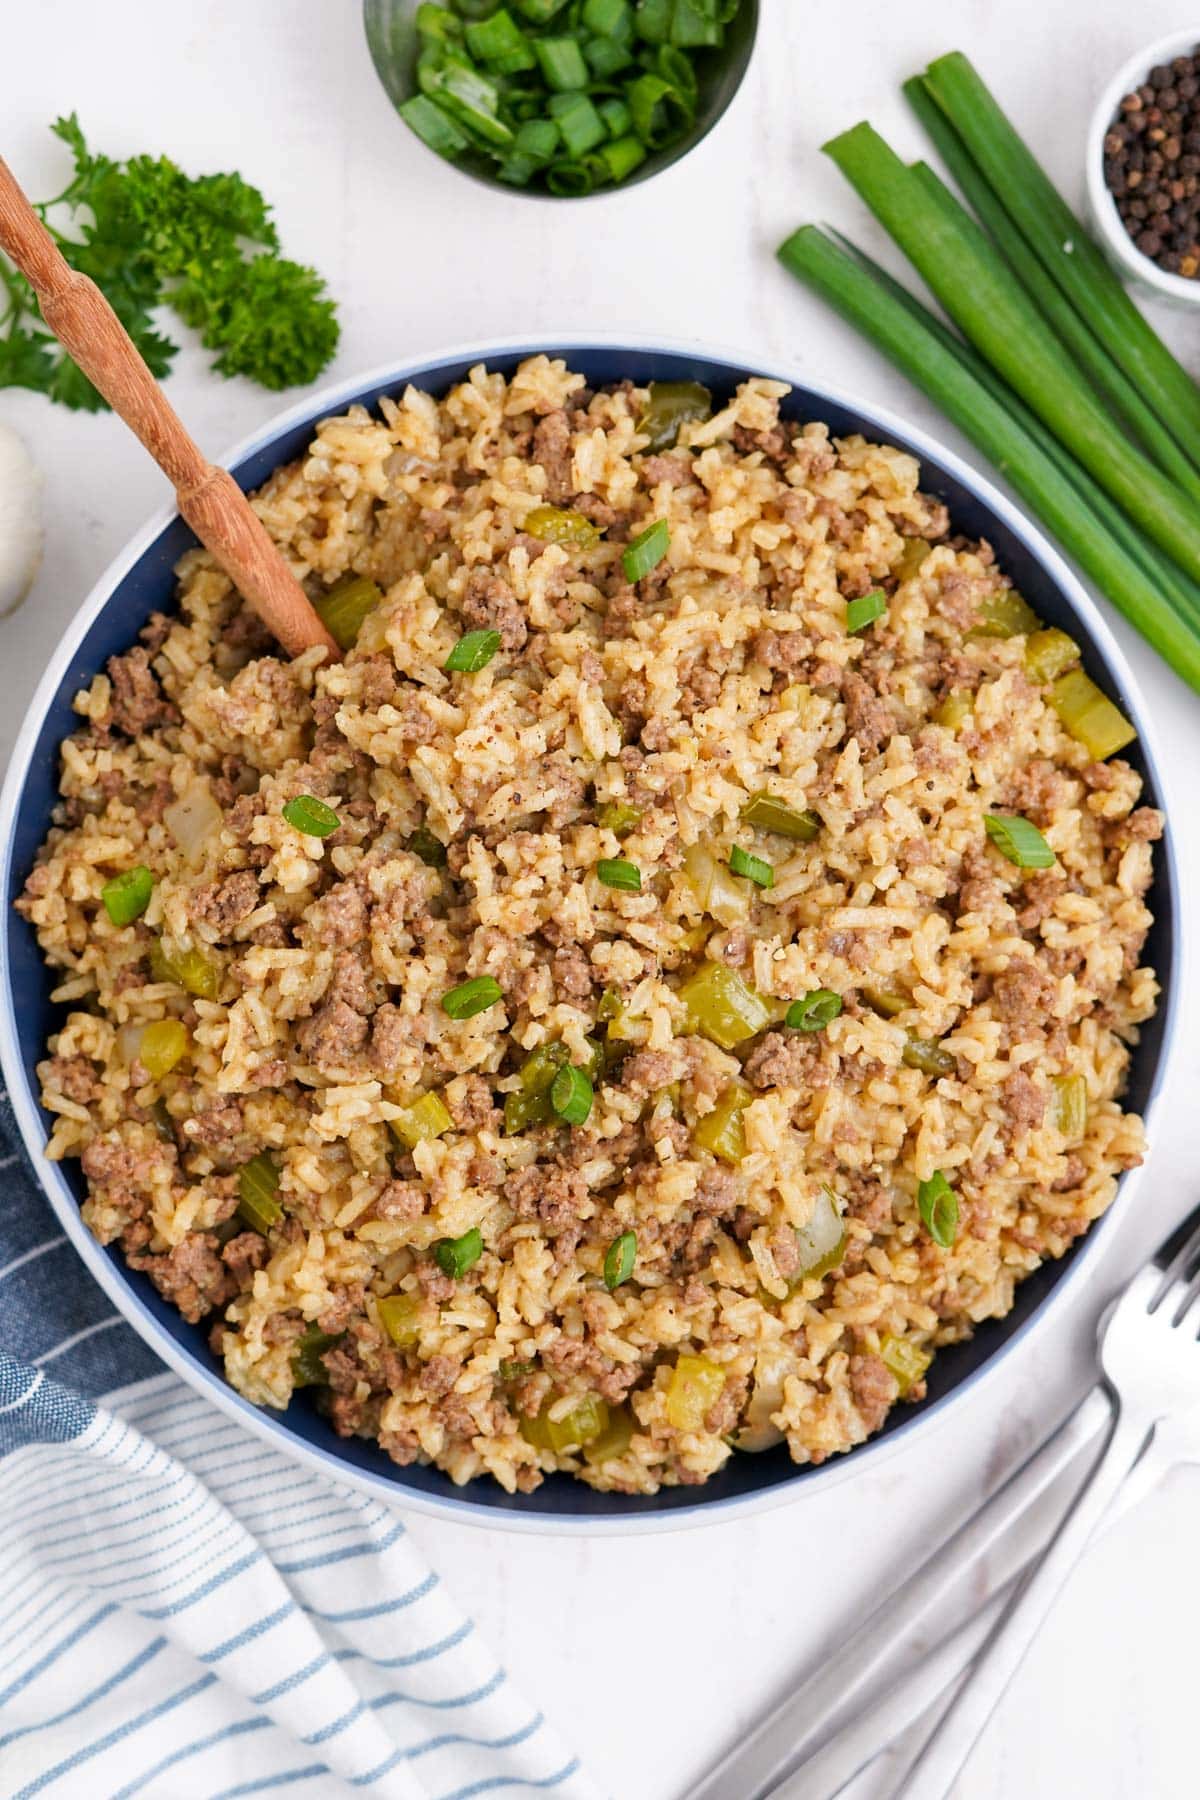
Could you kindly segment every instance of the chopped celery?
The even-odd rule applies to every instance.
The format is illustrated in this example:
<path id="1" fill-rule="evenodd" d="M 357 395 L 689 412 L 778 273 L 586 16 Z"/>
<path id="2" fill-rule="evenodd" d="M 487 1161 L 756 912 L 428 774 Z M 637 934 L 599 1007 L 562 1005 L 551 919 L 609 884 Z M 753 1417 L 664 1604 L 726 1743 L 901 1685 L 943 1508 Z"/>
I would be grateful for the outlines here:
<path id="1" fill-rule="evenodd" d="M 1028 639 L 1025 651 L 1025 667 L 1030 679 L 1040 684 L 1048 683 L 1063 673 L 1079 660 L 1080 654 L 1078 643 L 1066 633 L 1056 628 L 1051 627 L 1032 633 Z"/>
<path id="2" fill-rule="evenodd" d="M 1066 731 L 1083 746 L 1094 760 L 1102 761 L 1134 740 L 1137 734 L 1135 728 L 1081 669 L 1074 669 L 1055 680 L 1051 690 L 1051 701 Z"/>
<path id="3" fill-rule="evenodd" d="M 895 572 L 900 581 L 907 581 L 916 575 L 933 548 L 928 541 L 920 537 L 904 539 L 904 547 L 896 564 Z"/>
<path id="4" fill-rule="evenodd" d="M 445 1104 L 436 1092 L 428 1092 L 403 1110 L 400 1116 L 390 1121 L 392 1132 L 408 1149 L 413 1149 L 417 1143 L 438 1138 L 453 1127 L 453 1119 Z"/>
<path id="5" fill-rule="evenodd" d="M 1067 1144 L 1081 1143 L 1086 1135 L 1088 1116 L 1088 1096 L 1086 1079 L 1081 1073 L 1053 1078 L 1052 1121 Z"/>
<path id="6" fill-rule="evenodd" d="M 619 838 L 623 838 L 633 831 L 641 822 L 643 815 L 642 810 L 624 802 L 609 802 L 598 808 L 597 815 L 597 822 L 600 827 L 611 831 Z"/>
<path id="7" fill-rule="evenodd" d="M 952 1052 L 945 1050 L 937 1040 L 921 1039 L 910 1035 L 902 1052 L 902 1062 L 907 1066 L 918 1070 L 928 1075 L 939 1077 L 954 1074 L 957 1065 L 955 1057 Z"/>
<path id="8" fill-rule="evenodd" d="M 808 1222 L 804 1227 L 796 1229 L 795 1234 L 801 1261 L 792 1285 L 804 1280 L 820 1278 L 840 1265 L 846 1251 L 847 1239 L 843 1228 L 841 1210 L 837 1196 L 829 1188 L 823 1188 Z"/>
<path id="9" fill-rule="evenodd" d="M 934 710 L 932 716 L 934 723 L 955 732 L 973 713 L 973 699 L 970 693 L 964 690 L 955 690 L 945 696 Z"/>
<path id="10" fill-rule="evenodd" d="M 606 1402 L 597 1395 L 585 1394 L 560 1417 L 550 1417 L 551 1411 L 561 1397 L 553 1397 L 545 1403 L 536 1417 L 523 1417 L 520 1422 L 521 1435 L 536 1448 L 551 1451 L 559 1455 L 576 1451 L 602 1438 L 610 1423 L 610 1413 Z"/>
<path id="11" fill-rule="evenodd" d="M 705 1357 L 683 1353 L 677 1359 L 666 1393 L 666 1413 L 669 1424 L 678 1431 L 695 1432 L 703 1430 L 705 1417 L 722 1393 L 726 1379 L 725 1371 L 720 1365 Z"/>
<path id="12" fill-rule="evenodd" d="M 322 1358 L 324 1353 L 338 1343 L 345 1334 L 325 1332 L 315 1325 L 309 1325 L 296 1341 L 291 1363 L 294 1388 L 318 1385 L 328 1385 L 329 1377 Z"/>
<path id="13" fill-rule="evenodd" d="M 380 1321 L 392 1342 L 397 1348 L 406 1349 L 414 1347 L 419 1340 L 422 1299 L 418 1293 L 399 1293 L 378 1299 L 377 1305 Z"/>
<path id="14" fill-rule="evenodd" d="M 771 1008 L 734 970 L 709 960 L 696 975 L 678 991 L 686 1009 L 690 1027 L 727 1051 L 760 1032 L 771 1022 Z"/>
<path id="15" fill-rule="evenodd" d="M 732 1083 L 719 1097 L 716 1106 L 697 1123 L 693 1135 L 694 1144 L 733 1165 L 740 1164 L 746 1153 L 744 1130 L 741 1114 L 754 1098 L 752 1090 L 740 1083 Z"/>
<path id="16" fill-rule="evenodd" d="M 821 826 L 820 816 L 812 810 L 800 810 L 773 796 L 766 789 L 755 792 L 743 807 L 740 815 L 742 822 L 783 837 L 802 842 L 811 842 L 818 836 Z"/>
<path id="17" fill-rule="evenodd" d="M 154 939 L 150 952 L 150 969 L 154 980 L 172 982 L 193 996 L 211 1000 L 215 999 L 220 988 L 221 971 L 218 963 L 199 949 L 166 951 L 162 938 Z"/>
<path id="18" fill-rule="evenodd" d="M 702 844 L 692 844 L 685 850 L 683 861 L 684 878 L 702 911 L 722 924 L 730 926 L 748 919 L 751 902 L 749 891 L 742 886 L 728 865 Z"/>
<path id="19" fill-rule="evenodd" d="M 607 1425 L 598 1435 L 588 1441 L 584 1448 L 585 1459 L 592 1465 L 599 1465 L 622 1456 L 630 1446 L 634 1429 L 634 1418 L 626 1406 L 611 1408 Z"/>
<path id="20" fill-rule="evenodd" d="M 262 1152 L 243 1165 L 238 1173 L 239 1204 L 238 1213 L 246 1224 L 264 1235 L 283 1218 L 283 1209 L 276 1197 L 281 1177 L 277 1166 L 269 1154 Z"/>
<path id="21" fill-rule="evenodd" d="M 910 1003 L 909 997 L 902 993 L 869 986 L 862 989 L 862 997 L 877 1014 L 886 1018 L 892 1018 L 903 1012 Z"/>
<path id="22" fill-rule="evenodd" d="M 152 1022 L 143 1029 L 136 1055 L 152 1081 L 161 1079 L 187 1054 L 191 1041 L 190 1033 L 182 1022 L 173 1019 Z"/>
<path id="23" fill-rule="evenodd" d="M 535 507 L 526 517 L 522 526 L 525 532 L 545 542 L 582 548 L 591 548 L 600 540 L 602 534 L 599 528 L 581 513 L 548 505 Z"/>
<path id="24" fill-rule="evenodd" d="M 646 448 L 647 452 L 659 452 L 674 447 L 680 429 L 684 424 L 708 419 L 712 409 L 712 396 L 708 389 L 694 381 L 650 382 L 647 403 L 637 422 L 637 432 L 650 438 Z"/>
<path id="25" fill-rule="evenodd" d="M 328 592 L 314 601 L 314 608 L 342 651 L 352 648 L 367 617 L 382 601 L 382 591 L 372 579 L 351 572 L 338 580 Z"/>
<path id="26" fill-rule="evenodd" d="M 899 1397 L 904 1399 L 923 1378 L 932 1361 L 932 1353 L 906 1338 L 889 1335 L 881 1341 L 879 1355 L 898 1383 Z"/>
<path id="27" fill-rule="evenodd" d="M 1036 632 L 1043 622 L 1018 593 L 1011 589 L 986 596 L 977 607 L 978 624 L 967 635 L 1001 638 Z"/>

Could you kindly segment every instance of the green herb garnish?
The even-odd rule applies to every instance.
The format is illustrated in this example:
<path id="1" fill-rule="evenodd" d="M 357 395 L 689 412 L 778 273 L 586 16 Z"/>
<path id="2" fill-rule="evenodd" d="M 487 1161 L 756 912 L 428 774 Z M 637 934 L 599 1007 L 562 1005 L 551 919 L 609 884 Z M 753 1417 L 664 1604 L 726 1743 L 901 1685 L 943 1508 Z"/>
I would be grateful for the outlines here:
<path id="1" fill-rule="evenodd" d="M 842 1013 L 843 999 L 834 991 L 822 988 L 811 991 L 792 1004 L 785 1015 L 785 1023 L 789 1028 L 810 1033 L 822 1030 Z"/>
<path id="2" fill-rule="evenodd" d="M 773 888 L 775 878 L 773 866 L 766 860 L 738 846 L 733 846 L 730 851 L 729 860 L 729 867 L 734 874 L 747 878 L 762 888 Z"/>
<path id="3" fill-rule="evenodd" d="M 1022 869 L 1047 869 L 1055 865 L 1055 855 L 1042 834 L 1032 822 L 1020 816 L 994 815 L 989 814 L 984 817 L 985 833 L 1005 858 Z"/>
<path id="4" fill-rule="evenodd" d="M 447 657 L 443 665 L 445 672 L 474 673 L 485 667 L 492 659 L 500 648 L 502 640 L 499 631 L 483 629 L 470 632 L 460 638 Z"/>
<path id="5" fill-rule="evenodd" d="M 596 876 L 602 884 L 615 889 L 632 892 L 640 892 L 642 887 L 641 873 L 636 865 L 625 859 L 600 859 L 596 866 Z"/>
<path id="6" fill-rule="evenodd" d="M 493 977 L 485 976 L 469 979 L 443 994 L 441 1005 L 447 1016 L 456 1021 L 466 1020 L 490 1008 L 503 998 L 502 990 Z"/>
<path id="7" fill-rule="evenodd" d="M 75 174 L 62 192 L 34 208 L 72 266 L 98 283 L 155 376 L 166 375 L 179 347 L 159 330 L 155 313 L 165 304 L 198 331 L 204 348 L 217 352 L 213 365 L 221 375 L 245 375 L 272 391 L 312 381 L 334 354 L 339 334 L 333 302 L 315 271 L 280 256 L 278 234 L 262 194 L 234 173 L 189 177 L 171 159 L 143 155 L 121 160 L 90 152 L 75 114 L 57 120 L 52 129 L 72 152 Z M 23 276 L 0 256 L 0 386 L 26 387 L 70 408 L 106 411 L 107 403 L 44 326 L 33 290 Z M 60 229 L 63 208 L 72 215 L 73 233 Z"/>
<path id="8" fill-rule="evenodd" d="M 612 1241 L 604 1259 L 603 1276 L 606 1287 L 612 1291 L 630 1279 L 636 1261 L 637 1245 L 636 1234 L 632 1231 L 625 1231 Z"/>
<path id="9" fill-rule="evenodd" d="M 918 1207 L 922 1221 L 933 1240 L 942 1248 L 949 1249 L 955 1241 L 959 1215 L 958 1198 L 941 1170 L 936 1170 L 929 1179 L 920 1183 L 918 1189 Z"/>
<path id="10" fill-rule="evenodd" d="M 476 1226 L 456 1239 L 441 1239 L 433 1245 L 433 1255 L 442 1271 L 453 1279 L 460 1279 L 478 1260 L 482 1253 L 483 1245 L 481 1231 Z"/>
<path id="11" fill-rule="evenodd" d="M 622 553 L 622 564 L 626 580 L 633 585 L 653 570 L 668 552 L 670 538 L 669 525 L 665 520 L 658 520 L 632 539 Z"/>

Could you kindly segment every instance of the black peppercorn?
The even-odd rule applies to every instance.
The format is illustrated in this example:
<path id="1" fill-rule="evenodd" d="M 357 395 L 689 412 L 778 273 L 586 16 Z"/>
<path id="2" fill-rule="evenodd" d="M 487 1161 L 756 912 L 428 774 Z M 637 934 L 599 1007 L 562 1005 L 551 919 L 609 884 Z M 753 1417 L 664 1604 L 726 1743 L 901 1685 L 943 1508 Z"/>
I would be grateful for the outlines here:
<path id="1" fill-rule="evenodd" d="M 1200 278 L 1200 48 L 1151 69 L 1140 85 L 1122 98 L 1104 139 L 1104 178 L 1133 244 L 1163 269 L 1193 279 Z"/>

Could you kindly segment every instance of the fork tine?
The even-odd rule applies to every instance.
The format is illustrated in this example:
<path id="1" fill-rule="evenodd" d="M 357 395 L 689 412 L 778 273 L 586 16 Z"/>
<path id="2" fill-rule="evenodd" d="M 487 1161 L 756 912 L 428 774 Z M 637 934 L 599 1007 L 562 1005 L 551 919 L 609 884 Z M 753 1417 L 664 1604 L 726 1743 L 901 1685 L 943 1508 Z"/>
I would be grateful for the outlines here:
<path id="1" fill-rule="evenodd" d="M 1200 1262 L 1200 1224 L 1197 1225 L 1162 1273 L 1160 1282 L 1148 1309 L 1152 1313 L 1158 1310 L 1170 1289 L 1182 1280 L 1189 1278 Z"/>

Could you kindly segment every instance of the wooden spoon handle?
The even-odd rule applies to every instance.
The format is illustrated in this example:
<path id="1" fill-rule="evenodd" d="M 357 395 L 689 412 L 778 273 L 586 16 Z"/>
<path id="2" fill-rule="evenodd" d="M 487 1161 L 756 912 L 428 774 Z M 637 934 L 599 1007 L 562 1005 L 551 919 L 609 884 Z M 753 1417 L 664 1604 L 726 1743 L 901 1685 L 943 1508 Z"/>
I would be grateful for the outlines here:
<path id="1" fill-rule="evenodd" d="M 136 434 L 175 487 L 180 512 L 290 656 L 321 644 L 336 658 L 341 652 L 230 472 L 208 462 L 183 425 L 107 300 L 93 281 L 70 267 L 4 161 L 0 158 L 0 245 L 34 287 L 46 324 L 115 411 Z"/>

